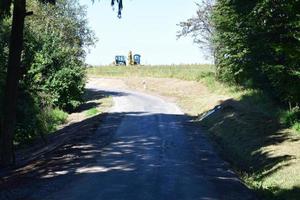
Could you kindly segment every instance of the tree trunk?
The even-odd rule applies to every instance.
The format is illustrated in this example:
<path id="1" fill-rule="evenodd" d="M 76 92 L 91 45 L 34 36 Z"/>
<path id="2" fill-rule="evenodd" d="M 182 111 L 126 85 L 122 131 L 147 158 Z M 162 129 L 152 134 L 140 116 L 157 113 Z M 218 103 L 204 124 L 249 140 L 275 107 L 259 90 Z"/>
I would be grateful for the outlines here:
<path id="1" fill-rule="evenodd" d="M 6 166 L 13 165 L 15 161 L 14 158 L 14 149 L 13 142 L 16 120 L 17 94 L 18 86 L 20 77 L 19 75 L 21 63 L 21 56 L 23 48 L 23 40 L 24 24 L 26 12 L 26 0 L 14 0 L 13 7 L 13 16 L 11 32 L 9 48 L 9 53 L 7 69 L 7 75 L 6 80 L 4 101 L 3 112 L 3 118 L 1 130 L 0 145 L 0 161 L 2 166 Z"/>

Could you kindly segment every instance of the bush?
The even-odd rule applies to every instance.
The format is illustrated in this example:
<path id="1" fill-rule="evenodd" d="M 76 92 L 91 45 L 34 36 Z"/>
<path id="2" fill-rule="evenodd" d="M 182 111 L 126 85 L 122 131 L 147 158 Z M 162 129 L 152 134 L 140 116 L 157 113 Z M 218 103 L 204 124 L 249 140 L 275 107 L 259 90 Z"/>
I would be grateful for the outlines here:
<path id="1" fill-rule="evenodd" d="M 29 143 L 38 137 L 42 137 L 47 134 L 57 130 L 58 126 L 66 122 L 68 114 L 61 110 L 57 109 L 53 109 L 50 105 L 44 104 L 41 107 L 40 102 L 46 103 L 48 101 L 47 98 L 49 96 L 41 95 L 37 96 L 26 92 L 20 94 L 20 98 L 18 104 L 17 120 L 17 124 L 15 134 L 15 143 L 20 145 Z"/>
<path id="2" fill-rule="evenodd" d="M 282 124 L 283 122 L 286 126 L 291 127 L 296 130 L 299 131 L 300 131 L 300 108 L 298 107 L 293 108 L 292 110 L 284 112 L 281 114 L 281 118 Z"/>
<path id="3" fill-rule="evenodd" d="M 14 143 L 23 144 L 31 141 L 35 138 L 56 130 L 57 126 L 65 121 L 68 114 L 61 110 L 70 111 L 81 103 L 84 90 L 85 76 L 85 68 L 84 59 L 86 54 L 85 51 L 89 46 L 94 44 L 95 38 L 92 31 L 87 26 L 87 22 L 85 8 L 79 5 L 78 1 L 61 0 L 57 1 L 55 6 L 41 4 L 39 0 L 27 1 L 27 9 L 33 11 L 34 15 L 26 19 L 24 35 L 24 50 L 22 56 L 22 65 L 17 114 L 17 120 Z M 9 37 L 11 22 L 11 16 L 6 19 L 0 20 L 0 107 L 2 112 L 2 106 L 3 88 L 5 81 Z"/>
<path id="4" fill-rule="evenodd" d="M 296 122 L 292 127 L 293 129 L 299 132 L 300 132 L 300 122 Z"/>
<path id="5" fill-rule="evenodd" d="M 73 67 L 75 68 L 64 68 L 57 72 L 46 84 L 47 91 L 54 97 L 52 100 L 53 104 L 64 110 L 71 111 L 77 107 L 78 106 L 79 106 L 82 101 L 82 96 L 84 92 L 85 80 L 85 72 L 82 68 L 78 67 Z"/>
<path id="6" fill-rule="evenodd" d="M 53 109 L 52 111 L 51 109 L 51 113 L 50 117 L 51 115 L 52 124 L 57 125 L 59 125 L 65 123 L 67 120 L 68 114 L 65 112 L 59 109 Z"/>

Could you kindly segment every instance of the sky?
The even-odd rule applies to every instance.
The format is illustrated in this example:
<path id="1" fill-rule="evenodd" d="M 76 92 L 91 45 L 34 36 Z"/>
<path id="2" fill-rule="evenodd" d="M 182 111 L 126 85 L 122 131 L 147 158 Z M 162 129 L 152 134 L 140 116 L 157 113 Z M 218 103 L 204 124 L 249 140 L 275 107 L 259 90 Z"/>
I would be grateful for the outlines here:
<path id="1" fill-rule="evenodd" d="M 86 63 L 94 65 L 106 65 L 111 64 L 114 60 L 115 55 L 121 55 L 128 56 L 129 50 L 136 54 L 140 54 L 142 64 L 149 64 L 153 65 L 164 64 L 183 64 L 206 63 L 210 63 L 205 53 L 198 46 L 194 44 L 192 38 L 188 37 L 177 40 L 176 33 L 180 29 L 177 24 L 195 15 L 197 7 L 194 0 L 123 0 L 124 7 L 121 20 L 117 16 L 117 9 L 113 10 L 110 4 L 110 0 L 97 0 L 93 3 L 89 0 L 80 0 L 80 3 L 87 6 L 87 15 L 89 23 L 89 27 L 94 31 L 98 40 L 95 47 L 91 48 L 87 56 Z"/>

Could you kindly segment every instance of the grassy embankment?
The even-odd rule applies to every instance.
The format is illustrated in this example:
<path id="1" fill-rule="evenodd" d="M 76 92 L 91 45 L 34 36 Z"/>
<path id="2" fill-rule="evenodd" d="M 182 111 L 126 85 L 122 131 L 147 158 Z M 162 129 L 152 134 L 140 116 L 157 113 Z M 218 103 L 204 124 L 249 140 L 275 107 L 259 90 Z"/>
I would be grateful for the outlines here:
<path id="1" fill-rule="evenodd" d="M 300 170 L 300 137 L 297 130 L 300 122 L 293 118 L 294 113 L 280 109 L 269 97 L 262 92 L 257 90 L 240 88 L 231 86 L 227 86 L 215 80 L 213 66 L 205 65 L 200 66 L 154 66 L 150 67 L 146 66 L 140 67 L 101 67 L 88 69 L 88 74 L 93 77 L 111 77 L 122 78 L 129 87 L 141 90 L 145 90 L 143 83 L 146 83 L 146 90 L 150 92 L 169 97 L 178 103 L 187 114 L 194 116 L 197 122 L 207 128 L 209 136 L 215 144 L 221 155 L 232 164 L 234 168 L 238 171 L 245 182 L 259 193 L 263 199 L 300 199 L 300 177 L 298 173 Z M 222 104 L 222 109 L 204 120 L 200 121 L 201 116 L 218 104 Z"/>

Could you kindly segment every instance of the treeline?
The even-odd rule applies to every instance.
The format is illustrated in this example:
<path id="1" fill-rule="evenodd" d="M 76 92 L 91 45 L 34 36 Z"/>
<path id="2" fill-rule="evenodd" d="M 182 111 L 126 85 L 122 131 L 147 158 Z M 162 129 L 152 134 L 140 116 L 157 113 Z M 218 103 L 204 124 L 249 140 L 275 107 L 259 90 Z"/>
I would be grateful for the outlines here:
<path id="1" fill-rule="evenodd" d="M 45 134 L 54 130 L 56 126 L 65 121 L 68 112 L 74 110 L 82 101 L 82 95 L 84 91 L 85 79 L 85 67 L 84 60 L 87 47 L 94 44 L 95 38 L 92 31 L 88 28 L 87 24 L 85 8 L 79 5 L 78 1 L 74 0 L 60 0 L 56 1 L 56 5 L 45 4 L 35 0 L 29 0 L 27 3 L 27 10 L 33 11 L 33 15 L 26 17 L 24 35 L 24 48 L 22 52 L 22 62 L 21 71 L 19 75 L 20 80 L 18 92 L 17 121 L 14 138 L 15 144 L 21 144 L 26 143 L 36 137 Z M 9 51 L 9 41 L 12 18 L 8 16 L 0 21 L 0 91 L 1 99 L 3 99 L 3 94 L 7 69 L 6 65 Z M 4 106 L 1 100 L 0 104 L 2 112 Z M 3 113 L 1 113 L 1 120 L 3 117 Z"/>
<path id="2" fill-rule="evenodd" d="M 216 62 L 219 78 L 224 81 L 232 83 L 236 83 L 248 87 L 257 87 L 263 89 L 279 101 L 292 107 L 299 106 L 300 98 L 300 0 L 259 0 L 243 1 L 239 0 L 235 1 L 222 0 L 218 0 L 215 5 L 212 14 L 212 18 L 215 30 L 213 40 L 215 47 Z"/>
<path id="3" fill-rule="evenodd" d="M 202 0 L 197 6 L 199 7 L 195 16 L 179 24 L 181 29 L 178 33 L 178 37 L 190 35 L 194 38 L 194 42 L 200 46 L 211 51 L 215 62 L 217 78 L 223 82 L 248 88 L 254 88 L 262 90 L 276 102 L 285 110 L 288 110 L 284 117 L 285 124 L 289 126 L 297 126 L 299 131 L 300 129 L 300 55 L 300 0 L 250 0 L 246 1 L 242 0 Z"/>

